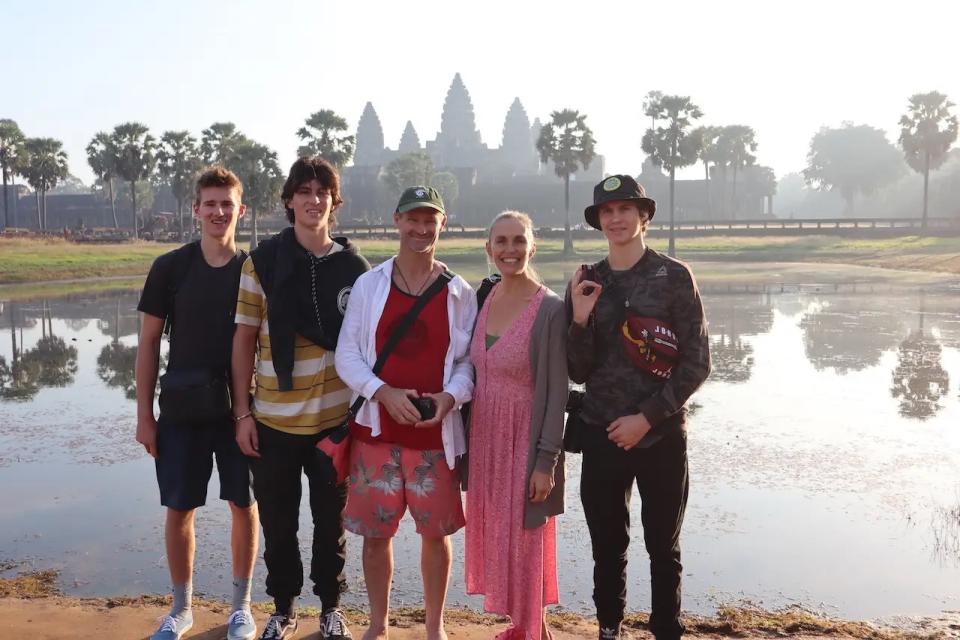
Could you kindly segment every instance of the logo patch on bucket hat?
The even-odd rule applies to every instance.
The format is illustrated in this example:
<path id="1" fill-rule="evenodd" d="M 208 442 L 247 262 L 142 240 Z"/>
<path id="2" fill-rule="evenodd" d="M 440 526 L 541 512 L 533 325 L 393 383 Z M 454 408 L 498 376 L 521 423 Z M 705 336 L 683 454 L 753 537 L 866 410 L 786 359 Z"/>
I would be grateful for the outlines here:
<path id="1" fill-rule="evenodd" d="M 616 176 L 612 176 L 603 182 L 603 187 L 604 191 L 610 192 L 619 189 L 622 183 L 620 179 Z"/>

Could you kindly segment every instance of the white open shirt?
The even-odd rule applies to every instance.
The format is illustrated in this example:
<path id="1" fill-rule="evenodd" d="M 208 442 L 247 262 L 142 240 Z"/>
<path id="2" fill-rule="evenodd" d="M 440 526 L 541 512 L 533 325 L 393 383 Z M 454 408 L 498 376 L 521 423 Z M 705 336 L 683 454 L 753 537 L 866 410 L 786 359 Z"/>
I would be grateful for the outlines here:
<path id="1" fill-rule="evenodd" d="M 370 398 L 385 382 L 371 372 L 376 359 L 376 331 L 390 291 L 394 257 L 358 277 L 353 285 L 335 352 L 335 365 L 339 376 L 353 391 L 351 403 L 361 395 L 367 398 L 355 418 L 358 423 L 370 427 L 374 438 L 381 433 L 379 403 Z M 477 312 L 475 292 L 464 279 L 456 275 L 448 284 L 447 312 L 450 341 L 444 362 L 443 389 L 455 399 L 455 407 L 443 419 L 441 436 L 447 464 L 453 470 L 456 457 L 466 451 L 464 428 L 459 406 L 471 399 L 474 387 L 474 371 L 468 355 L 474 322 Z"/>

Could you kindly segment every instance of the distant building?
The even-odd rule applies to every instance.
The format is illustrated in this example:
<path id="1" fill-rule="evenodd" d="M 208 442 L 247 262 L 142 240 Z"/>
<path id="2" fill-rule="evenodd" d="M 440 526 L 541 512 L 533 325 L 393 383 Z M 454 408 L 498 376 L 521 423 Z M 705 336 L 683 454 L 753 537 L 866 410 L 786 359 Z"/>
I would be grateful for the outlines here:
<path id="1" fill-rule="evenodd" d="M 516 98 L 506 112 L 501 143 L 498 148 L 488 148 L 477 129 L 471 97 L 460 75 L 456 73 L 447 93 L 442 113 L 440 130 L 433 139 L 422 142 L 412 123 L 408 121 L 396 149 L 386 147 L 380 120 L 373 105 L 368 102 L 365 106 L 357 128 L 354 164 L 343 169 L 344 220 L 376 222 L 389 220 L 397 195 L 389 193 L 379 178 L 383 169 L 394 159 L 413 152 L 424 151 L 431 157 L 436 172 L 445 171 L 457 176 L 460 194 L 454 203 L 447 203 L 453 220 L 465 224 L 486 224 L 497 213 L 506 208 L 519 208 L 529 212 L 540 225 L 563 224 L 563 182 L 554 173 L 552 166 L 541 164 L 535 145 L 541 126 L 538 119 L 532 125 L 520 100 Z M 592 185 L 603 177 L 604 158 L 598 155 L 588 169 L 571 178 L 571 211 L 581 210 L 592 196 Z"/>
<path id="2" fill-rule="evenodd" d="M 13 227 L 17 227 L 20 223 L 21 214 L 19 210 L 20 198 L 30 193 L 28 187 L 22 184 L 15 184 L 11 181 L 7 183 L 6 200 L 6 209 L 9 220 L 9 226 Z M 5 208 L 3 200 L 4 196 L 3 187 L 0 185 L 0 229 L 5 223 L 3 217 Z"/>
<path id="3" fill-rule="evenodd" d="M 81 226 L 88 227 L 113 227 L 113 219 L 110 203 L 93 194 L 48 194 L 46 198 L 47 228 L 51 230 L 67 227 L 74 228 Z M 17 225 L 22 228 L 38 229 L 38 205 L 36 195 L 31 193 L 19 198 L 17 204 Z M 126 225 L 123 217 L 120 221 L 121 226 L 129 226 L 129 212 L 126 213 Z"/>

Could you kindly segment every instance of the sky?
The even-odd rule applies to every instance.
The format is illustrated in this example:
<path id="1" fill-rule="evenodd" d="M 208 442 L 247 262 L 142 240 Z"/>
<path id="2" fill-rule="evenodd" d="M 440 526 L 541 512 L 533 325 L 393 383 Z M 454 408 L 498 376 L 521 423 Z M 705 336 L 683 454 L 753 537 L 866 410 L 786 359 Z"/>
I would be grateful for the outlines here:
<path id="1" fill-rule="evenodd" d="M 244 134 L 277 150 L 285 167 L 294 160 L 298 142 L 295 133 L 309 113 L 331 108 L 355 127 L 366 102 L 371 100 L 382 122 L 387 146 L 395 148 L 408 118 L 423 142 L 436 136 L 446 92 L 455 73 L 460 72 L 471 96 L 481 139 L 492 148 L 500 145 L 505 114 L 514 97 L 519 97 L 531 119 L 547 120 L 551 111 L 570 107 L 586 114 L 609 173 L 639 173 L 643 157 L 639 142 L 650 121 L 641 113 L 644 96 L 650 90 L 690 96 L 705 114 L 698 124 L 747 124 L 757 131 L 759 163 L 773 167 L 778 177 L 803 168 L 810 139 L 821 126 L 839 126 L 846 121 L 883 128 L 893 143 L 910 94 L 938 90 L 960 102 L 960 54 L 956 52 L 960 7 L 956 0 L 899 2 L 847 0 L 764 1 L 586 2 L 407 0 L 400 2 L 349 1 L 219 2 L 169 0 L 162 2 L 0 0 L 0 118 L 14 118 L 26 135 L 63 140 L 73 173 L 89 184 L 92 178 L 84 147 L 95 133 L 133 119 L 147 124 L 158 139 L 167 130 L 188 129 L 195 135 L 215 121 L 233 121 Z M 703 169 L 691 168 L 686 174 L 697 178 Z"/>

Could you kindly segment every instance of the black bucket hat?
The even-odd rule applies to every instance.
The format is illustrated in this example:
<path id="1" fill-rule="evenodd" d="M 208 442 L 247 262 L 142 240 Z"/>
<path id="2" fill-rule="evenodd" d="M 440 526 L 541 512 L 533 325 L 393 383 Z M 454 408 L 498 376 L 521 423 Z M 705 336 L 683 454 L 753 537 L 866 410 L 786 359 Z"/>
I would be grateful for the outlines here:
<path id="1" fill-rule="evenodd" d="M 649 220 L 654 217 L 656 210 L 656 204 L 653 199 L 646 197 L 643 187 L 632 177 L 628 175 L 617 174 L 607 177 L 594 187 L 594 203 L 585 209 L 584 214 L 586 221 L 593 227 L 600 230 L 600 226 L 598 218 L 598 205 L 611 201 L 636 201 L 640 210 L 649 212 Z"/>

